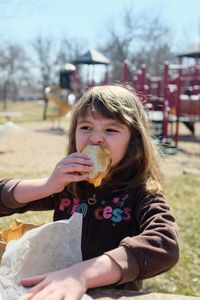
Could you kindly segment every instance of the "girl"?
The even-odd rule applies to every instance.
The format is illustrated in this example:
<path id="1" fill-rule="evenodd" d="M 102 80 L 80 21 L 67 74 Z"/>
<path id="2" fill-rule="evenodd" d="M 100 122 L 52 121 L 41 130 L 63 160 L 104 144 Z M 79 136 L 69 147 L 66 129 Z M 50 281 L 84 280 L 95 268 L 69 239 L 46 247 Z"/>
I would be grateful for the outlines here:
<path id="1" fill-rule="evenodd" d="M 162 178 L 159 163 L 158 154 L 155 150 L 150 136 L 148 121 L 142 103 L 135 93 L 129 88 L 116 85 L 94 87 L 87 91 L 75 106 L 72 115 L 67 154 L 65 158 L 58 163 L 53 172 L 48 178 L 29 180 L 1 180 L 1 187 L 0 211 L 2 216 L 14 213 L 20 213 L 30 210 L 41 210 L 54 209 L 54 221 L 69 218 L 75 212 L 81 212 L 83 216 L 82 241 L 82 250 L 83 262 L 66 269 L 36 277 L 23 279 L 21 283 L 25 286 L 33 286 L 28 293 L 20 298 L 20 300 L 30 299 L 34 300 L 45 299 L 79 299 L 90 288 L 113 284 L 138 290 L 138 282 L 166 271 L 178 262 L 178 248 L 177 227 L 175 221 L 163 196 L 162 185 Z M 112 160 L 110 171 L 99 188 L 87 183 L 88 173 L 92 171 L 93 164 L 89 157 L 80 152 L 86 144 L 105 146 L 110 152 Z"/>

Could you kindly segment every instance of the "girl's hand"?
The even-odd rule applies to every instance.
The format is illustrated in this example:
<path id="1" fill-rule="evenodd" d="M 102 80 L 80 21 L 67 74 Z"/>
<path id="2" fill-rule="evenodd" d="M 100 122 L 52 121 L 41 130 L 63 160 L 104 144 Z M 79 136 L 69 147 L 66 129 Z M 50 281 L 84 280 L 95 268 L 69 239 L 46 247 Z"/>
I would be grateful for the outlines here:
<path id="1" fill-rule="evenodd" d="M 80 279 L 80 269 L 79 271 L 79 275 L 76 269 L 70 268 L 42 275 L 24 279 L 21 280 L 21 284 L 26 287 L 33 287 L 28 290 L 26 294 L 18 298 L 18 300 L 47 300 L 45 299 L 52 300 L 80 300 L 86 291 L 84 285 L 84 281 Z"/>
<path id="2" fill-rule="evenodd" d="M 48 179 L 46 184 L 52 192 L 52 193 L 56 193 L 62 191 L 67 184 L 71 182 L 76 182 L 86 180 L 88 177 L 88 173 L 92 171 L 93 162 L 92 161 L 88 156 L 82 153 L 72 153 L 60 161 L 56 166 L 53 172 Z"/>
<path id="3" fill-rule="evenodd" d="M 21 280 L 21 284 L 26 287 L 33 287 L 24 295 L 17 300 L 80 300 L 87 290 L 93 288 L 112 284 L 117 282 L 121 279 L 122 275 L 122 271 L 120 266 L 112 259 L 107 255 L 101 255 L 101 256 L 81 262 L 70 267 L 65 269 L 50 273 Z"/>
<path id="4" fill-rule="evenodd" d="M 68 183 L 72 182 L 76 182 L 88 179 L 88 173 L 92 171 L 93 167 L 93 163 L 91 159 L 85 154 L 81 153 L 73 153 L 61 160 L 56 166 L 52 174 L 48 177 L 36 179 L 28 180 L 23 180 L 18 183 L 14 189 L 13 196 L 17 202 L 22 203 L 27 203 L 38 200 L 51 195 L 55 193 L 61 192 Z"/>

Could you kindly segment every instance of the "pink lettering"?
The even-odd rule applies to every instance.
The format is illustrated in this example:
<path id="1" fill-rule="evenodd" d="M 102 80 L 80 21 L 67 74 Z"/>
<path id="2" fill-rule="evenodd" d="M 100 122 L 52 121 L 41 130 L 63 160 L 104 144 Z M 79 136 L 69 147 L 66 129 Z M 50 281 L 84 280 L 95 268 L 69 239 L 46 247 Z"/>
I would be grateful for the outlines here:
<path id="1" fill-rule="evenodd" d="M 70 206 L 71 202 L 71 200 L 67 198 L 62 198 L 59 205 L 59 210 L 64 211 L 65 209 L 66 208 Z"/>
<path id="2" fill-rule="evenodd" d="M 110 206 L 106 206 L 104 209 L 103 213 L 103 217 L 106 219 L 110 219 L 112 216 L 112 207 Z"/>
<path id="3" fill-rule="evenodd" d="M 115 197 L 113 200 L 114 205 L 115 204 L 119 202 L 119 197 Z"/>
<path id="4" fill-rule="evenodd" d="M 73 201 L 73 205 L 71 213 L 73 214 L 74 213 L 77 211 L 78 203 L 79 205 L 80 200 L 76 198 L 74 198 Z"/>
<path id="5" fill-rule="evenodd" d="M 131 209 L 127 207 L 125 209 L 124 207 L 123 216 L 123 220 L 125 220 L 126 221 L 131 219 Z"/>

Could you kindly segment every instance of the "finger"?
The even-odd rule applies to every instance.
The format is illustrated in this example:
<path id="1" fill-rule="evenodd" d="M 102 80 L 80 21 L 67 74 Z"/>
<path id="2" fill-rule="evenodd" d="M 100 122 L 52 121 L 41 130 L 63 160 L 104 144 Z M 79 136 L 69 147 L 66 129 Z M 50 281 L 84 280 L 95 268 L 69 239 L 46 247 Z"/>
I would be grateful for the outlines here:
<path id="1" fill-rule="evenodd" d="M 23 286 L 27 287 L 31 287 L 39 283 L 45 279 L 46 277 L 46 275 L 39 275 L 41 276 L 37 276 L 26 278 L 20 280 L 22 281 L 20 281 Z"/>
<path id="2" fill-rule="evenodd" d="M 42 282 L 37 283 L 32 287 L 31 287 L 29 291 L 26 295 L 29 295 L 29 298 L 31 294 L 31 298 L 30 298 L 31 300 L 36 298 L 38 297 L 38 294 L 39 296 L 41 292 L 45 289 L 47 285 L 45 281 L 45 280 L 40 281 Z"/>
<path id="3" fill-rule="evenodd" d="M 93 165 L 93 162 L 89 156 L 85 156 L 86 155 L 82 156 L 68 156 L 64 158 L 64 159 L 60 162 L 64 164 L 75 163 L 85 165 Z"/>
<path id="4" fill-rule="evenodd" d="M 46 285 L 48 284 L 44 282 L 41 285 L 40 283 L 40 287 L 38 286 L 35 287 L 31 289 L 32 295 L 32 296 L 31 300 L 42 300 L 46 299 L 51 300 L 63 300 L 65 295 L 66 295 L 66 291 L 61 290 L 54 284 L 50 284 Z"/>
<path id="5" fill-rule="evenodd" d="M 31 300 L 31 299 L 33 295 L 33 293 L 27 293 L 23 295 L 18 298 L 18 300 Z"/>
<path id="6" fill-rule="evenodd" d="M 76 152 L 72 153 L 65 157 L 72 157 L 81 158 L 90 159 L 89 155 L 85 153 L 79 152 Z"/>
<path id="7" fill-rule="evenodd" d="M 92 172 L 93 168 L 92 166 L 87 166 L 76 164 L 71 164 L 67 165 L 63 165 L 59 167 L 61 168 L 59 168 L 61 173 L 88 173 Z"/>
<path id="8" fill-rule="evenodd" d="M 67 180 L 65 181 L 72 182 L 77 182 L 87 180 L 89 175 L 88 173 L 81 174 L 77 173 L 73 173 L 71 174 L 69 173 L 65 176 L 67 176 Z"/>

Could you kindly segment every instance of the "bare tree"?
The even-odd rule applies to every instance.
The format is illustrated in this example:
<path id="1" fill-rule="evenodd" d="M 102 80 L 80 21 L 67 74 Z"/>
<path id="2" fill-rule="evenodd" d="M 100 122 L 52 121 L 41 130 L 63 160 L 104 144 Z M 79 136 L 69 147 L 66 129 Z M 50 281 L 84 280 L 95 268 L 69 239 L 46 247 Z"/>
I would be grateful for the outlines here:
<path id="1" fill-rule="evenodd" d="M 34 52 L 32 59 L 31 57 L 31 61 L 33 68 L 33 72 L 35 73 L 40 91 L 43 93 L 45 104 L 44 112 L 43 116 L 44 120 L 46 117 L 47 105 L 48 103 L 44 92 L 46 87 L 54 84 L 59 82 L 59 73 L 66 63 L 74 59 L 76 55 L 81 49 L 81 42 L 78 42 L 78 40 L 66 37 L 62 39 L 59 43 L 50 38 L 39 36 L 32 43 L 33 52 Z"/>
<path id="2" fill-rule="evenodd" d="M 26 75 L 28 70 L 27 63 L 27 59 L 25 51 L 19 45 L 15 44 L 4 43 L 4 46 L 1 46 L 0 51 L 0 75 L 1 85 L 0 83 L 1 92 L 4 103 L 4 109 L 8 108 L 7 107 L 7 101 L 8 94 L 11 98 L 15 99 L 17 97 L 20 86 L 20 83 L 25 80 L 26 80 L 26 78 L 25 73 Z"/>
<path id="3" fill-rule="evenodd" d="M 43 115 L 43 119 L 47 118 L 46 117 L 47 105 L 47 100 L 45 96 L 45 88 L 48 86 L 52 85 L 55 80 L 56 75 L 58 71 L 57 60 L 54 42 L 51 38 L 41 37 L 43 36 L 38 36 L 32 43 L 31 45 L 33 50 L 33 54 L 31 58 L 30 57 L 30 61 L 32 65 L 32 70 L 33 76 L 35 76 L 38 87 L 43 96 L 45 103 Z"/>
<path id="4" fill-rule="evenodd" d="M 140 67 L 141 63 L 145 63 L 148 68 L 148 71 L 153 75 L 159 75 L 162 73 L 163 69 L 162 69 L 164 61 L 168 60 L 172 61 L 175 55 L 171 52 L 170 41 L 170 28 L 163 24 L 158 16 L 157 16 L 147 18 L 146 16 L 146 21 L 143 27 L 143 30 L 140 39 L 139 43 L 140 47 L 139 51 L 137 51 L 136 55 L 132 55 L 132 62 L 135 63 L 136 67 Z"/>
<path id="5" fill-rule="evenodd" d="M 110 59 L 112 63 L 112 80 L 121 80 L 122 72 L 122 65 L 125 59 L 129 61 L 135 68 L 140 67 L 143 62 L 148 66 L 148 70 L 154 75 L 158 75 L 161 71 L 160 67 L 164 60 L 171 59 L 173 55 L 170 49 L 170 31 L 169 27 L 163 24 L 160 17 L 155 15 L 149 15 L 145 12 L 141 12 L 137 14 L 133 11 L 134 7 L 127 7 L 124 11 L 117 19 L 118 27 L 114 29 L 114 21 L 106 27 L 106 38 L 105 42 L 101 42 L 100 48 Z"/>
<path id="6" fill-rule="evenodd" d="M 46 87 L 50 85 L 54 82 L 57 70 L 57 64 L 55 47 L 54 42 L 51 38 L 41 37 L 43 36 L 38 36 L 31 44 L 33 50 L 32 55 L 33 56 L 29 59 L 32 65 L 32 72 L 36 74 L 35 75 L 37 79 L 40 90 L 43 92 Z"/>
<path id="7" fill-rule="evenodd" d="M 86 42 L 83 40 L 82 40 L 75 38 L 69 37 L 65 36 L 67 37 L 63 37 L 60 42 L 60 47 L 57 54 L 57 63 L 59 66 L 61 70 L 67 62 L 72 62 L 78 55 L 82 54 L 82 52 L 85 46 Z"/>

